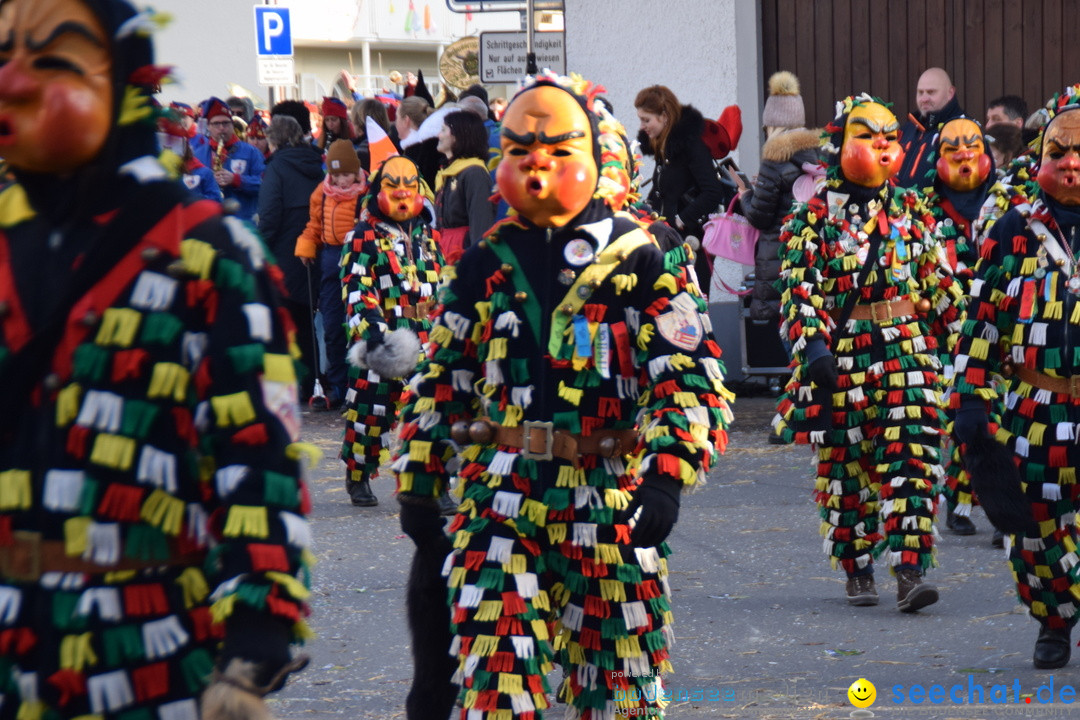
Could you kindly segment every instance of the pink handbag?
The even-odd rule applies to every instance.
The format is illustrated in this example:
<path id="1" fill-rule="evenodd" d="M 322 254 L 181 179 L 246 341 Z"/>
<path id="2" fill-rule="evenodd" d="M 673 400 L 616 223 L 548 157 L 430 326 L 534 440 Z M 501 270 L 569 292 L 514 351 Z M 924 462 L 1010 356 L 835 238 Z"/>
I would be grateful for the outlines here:
<path id="1" fill-rule="evenodd" d="M 704 225 L 702 245 L 707 252 L 713 255 L 737 262 L 743 265 L 754 265 L 755 261 L 754 257 L 756 242 L 760 231 L 751 225 L 743 215 L 733 212 L 737 197 L 731 201 L 726 212 L 722 214 L 713 214 Z"/>

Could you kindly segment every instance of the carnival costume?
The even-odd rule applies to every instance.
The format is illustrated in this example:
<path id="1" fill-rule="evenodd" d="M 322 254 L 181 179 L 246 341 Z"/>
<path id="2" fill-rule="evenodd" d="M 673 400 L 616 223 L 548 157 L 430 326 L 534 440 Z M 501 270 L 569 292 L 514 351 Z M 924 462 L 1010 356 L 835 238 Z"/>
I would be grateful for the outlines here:
<path id="1" fill-rule="evenodd" d="M 941 371 L 933 324 L 955 325 L 960 290 L 923 223 L 924 207 L 914 191 L 896 191 L 888 180 L 902 156 L 896 141 L 896 119 L 878 100 L 862 94 L 838 103 L 838 117 L 826 127 L 826 151 L 840 157 L 829 164 L 826 189 L 798 208 L 782 230 L 782 333 L 792 344 L 794 372 L 778 405 L 777 430 L 788 441 L 817 445 L 818 463 L 814 497 L 820 509 L 825 552 L 848 574 L 848 600 L 857 605 L 877 604 L 872 577 L 872 557 L 883 554 L 890 569 L 904 569 L 898 602 L 901 610 L 914 610 L 907 592 L 934 563 L 934 508 L 942 472 L 939 447 L 944 418 L 940 407 Z M 923 585 L 916 606 L 935 602 L 937 590 Z"/>
<path id="2" fill-rule="evenodd" d="M 386 435 L 396 421 L 403 385 L 402 378 L 410 376 L 420 358 L 421 344 L 427 341 L 443 262 L 435 234 L 428 224 L 417 167 L 404 156 L 387 159 L 372 181 L 357 226 L 343 247 L 341 261 L 350 349 L 349 389 L 346 395 L 346 428 L 342 454 L 347 466 L 347 488 L 353 498 L 371 496 L 369 484 L 381 464 Z M 404 202 L 395 194 L 408 194 Z"/>
<path id="3" fill-rule="evenodd" d="M 250 688 L 280 682 L 289 667 L 288 643 L 307 636 L 304 571 L 309 562 L 308 498 L 299 477 L 299 422 L 291 329 L 274 306 L 275 271 L 258 237 L 237 219 L 221 219 L 219 204 L 195 199 L 156 162 L 155 117 L 148 95 L 167 72 L 153 64 L 149 33 L 158 18 L 117 0 L 11 0 L 0 5 L 0 36 L 12 40 L 0 54 L 0 113 L 7 120 L 9 142 L 0 147 L 18 180 L 0 195 L 0 506 L 0 718 L 72 717 L 197 719 L 197 696 L 216 678 Z M 42 59 L 50 51 L 29 39 L 51 37 L 50 46 L 77 35 L 63 72 Z M 71 142 L 59 154 L 34 140 L 52 122 L 65 124 Z M 256 662 L 256 673 L 234 672 L 233 659 Z"/>
<path id="4" fill-rule="evenodd" d="M 930 158 L 934 168 L 930 176 L 931 184 L 924 193 L 928 215 L 924 218 L 927 226 L 932 228 L 938 243 L 942 248 L 956 282 L 960 284 L 962 294 L 966 295 L 978 255 L 974 226 L 996 175 L 981 127 L 975 121 L 965 118 L 957 118 L 944 123 L 937 133 L 937 146 Z M 973 500 L 970 480 L 961 463 L 958 448 L 952 446 L 950 460 L 945 469 L 945 478 L 942 490 L 947 502 L 947 524 L 950 529 L 961 535 L 975 534 L 976 528 L 970 517 Z M 947 332 L 937 338 L 943 369 L 943 383 L 948 389 L 953 375 L 951 335 Z"/>
<path id="5" fill-rule="evenodd" d="M 666 537 L 677 517 L 679 490 L 703 482 L 717 448 L 725 446 L 729 399 L 700 291 L 671 270 L 648 234 L 630 217 L 616 216 L 595 193 L 600 155 L 595 126 L 585 83 L 546 76 L 518 92 L 503 119 L 503 159 L 497 174 L 501 193 L 520 215 L 502 221 L 463 256 L 444 295 L 444 308 L 431 331 L 429 356 L 411 383 L 416 395 L 403 414 L 401 455 L 395 460 L 404 529 L 420 544 L 433 537 L 434 498 L 448 480 L 447 464 L 460 449 L 463 499 L 452 525 L 454 550 L 445 565 L 450 591 L 456 682 L 462 686 L 462 718 L 541 719 L 548 690 L 545 677 L 557 652 L 565 677 L 560 693 L 572 717 L 613 719 L 620 708 L 659 718 L 664 704 L 658 673 L 668 668 L 671 613 L 666 584 Z"/>
<path id="6" fill-rule="evenodd" d="M 1077 190 L 1080 107 L 1076 102 L 1078 86 L 1074 86 L 1050 102 L 1051 120 L 1042 133 L 1042 156 L 1036 173 L 1041 189 L 1031 203 L 1016 204 L 995 223 L 984 240 L 971 288 L 971 300 L 956 351 L 955 433 L 963 443 L 972 443 L 979 435 L 992 436 L 1015 454 L 1024 492 L 1030 502 L 1032 525 L 1028 531 L 1011 535 L 1007 547 L 1019 598 L 1041 625 L 1033 662 L 1040 668 L 1062 667 L 1069 660 L 1069 633 L 1076 622 L 1077 599 L 1080 595 L 1080 560 L 1077 556 L 1078 535 L 1074 519 L 1080 494 L 1075 472 L 1080 459 L 1075 439 L 1080 422 L 1080 396 L 1075 379 L 1080 373 L 1080 265 L 1076 260 L 1080 244 L 1080 194 Z M 999 426 L 990 412 L 999 406 L 1003 410 Z M 995 372 L 1004 376 L 1004 388 L 991 380 Z"/>

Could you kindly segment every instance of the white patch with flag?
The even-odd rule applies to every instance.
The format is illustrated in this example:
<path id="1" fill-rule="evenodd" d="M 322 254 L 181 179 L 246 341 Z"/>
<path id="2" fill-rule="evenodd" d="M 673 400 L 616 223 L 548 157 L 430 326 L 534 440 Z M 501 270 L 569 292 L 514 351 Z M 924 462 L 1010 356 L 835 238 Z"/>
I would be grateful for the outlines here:
<path id="1" fill-rule="evenodd" d="M 692 351 L 698 348 L 704 336 L 704 330 L 695 300 L 685 292 L 673 298 L 669 310 L 657 316 L 656 321 L 657 328 L 661 336 L 671 344 L 683 350 Z"/>

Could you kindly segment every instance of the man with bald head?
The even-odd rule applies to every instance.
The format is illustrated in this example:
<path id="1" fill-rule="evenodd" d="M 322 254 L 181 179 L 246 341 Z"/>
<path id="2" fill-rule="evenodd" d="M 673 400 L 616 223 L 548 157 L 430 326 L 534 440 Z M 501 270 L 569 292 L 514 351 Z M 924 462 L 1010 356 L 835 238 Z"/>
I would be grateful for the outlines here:
<path id="1" fill-rule="evenodd" d="M 933 67 L 923 72 L 918 81 L 916 103 L 918 112 L 910 114 L 901 129 L 901 145 L 905 154 L 904 162 L 896 178 L 897 186 L 921 188 L 933 182 L 932 177 L 928 180 L 927 175 L 933 168 L 931 157 L 934 139 L 941 124 L 965 114 L 956 100 L 956 90 L 947 72 L 941 68 Z"/>

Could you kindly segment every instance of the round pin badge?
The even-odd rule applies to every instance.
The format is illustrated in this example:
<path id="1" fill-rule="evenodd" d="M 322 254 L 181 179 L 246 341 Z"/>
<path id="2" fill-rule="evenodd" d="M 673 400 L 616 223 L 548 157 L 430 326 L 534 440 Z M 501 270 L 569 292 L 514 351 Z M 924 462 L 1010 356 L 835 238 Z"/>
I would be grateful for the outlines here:
<path id="1" fill-rule="evenodd" d="M 589 242 L 583 239 L 575 239 L 568 242 L 564 249 L 564 256 L 567 262 L 576 266 L 584 265 L 590 262 L 594 259 L 594 254 L 592 246 Z"/>

